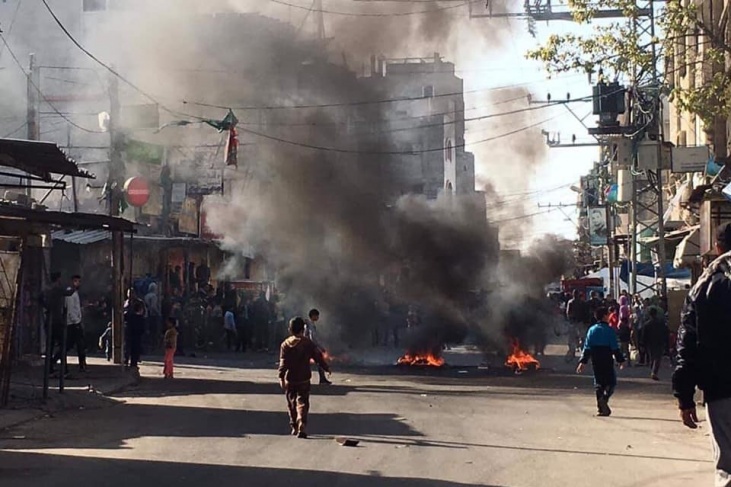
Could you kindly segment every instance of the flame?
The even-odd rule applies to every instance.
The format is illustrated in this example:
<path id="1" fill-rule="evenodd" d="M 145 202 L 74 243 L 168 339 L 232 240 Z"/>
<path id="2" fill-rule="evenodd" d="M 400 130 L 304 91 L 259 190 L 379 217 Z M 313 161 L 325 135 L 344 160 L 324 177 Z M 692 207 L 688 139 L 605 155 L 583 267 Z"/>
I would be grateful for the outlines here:
<path id="1" fill-rule="evenodd" d="M 540 368 L 540 362 L 527 352 L 521 349 L 519 341 L 516 339 L 512 339 L 512 353 L 506 358 L 505 366 L 510 367 L 518 371 L 524 371 L 530 368 L 536 369 Z"/>
<path id="2" fill-rule="evenodd" d="M 431 353 L 421 354 L 413 354 L 407 353 L 398 359 L 397 364 L 400 365 L 412 365 L 440 367 L 445 364 L 445 360 L 441 357 Z"/>

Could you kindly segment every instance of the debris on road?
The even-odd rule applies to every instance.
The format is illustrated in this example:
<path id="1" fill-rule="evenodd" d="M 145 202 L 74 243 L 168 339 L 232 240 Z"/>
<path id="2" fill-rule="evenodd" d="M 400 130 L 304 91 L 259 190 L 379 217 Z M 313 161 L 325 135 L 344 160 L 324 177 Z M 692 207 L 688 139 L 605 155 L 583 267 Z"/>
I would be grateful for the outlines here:
<path id="1" fill-rule="evenodd" d="M 343 437 L 336 437 L 335 440 L 339 445 L 349 447 L 356 447 L 360 442 L 359 440 Z"/>

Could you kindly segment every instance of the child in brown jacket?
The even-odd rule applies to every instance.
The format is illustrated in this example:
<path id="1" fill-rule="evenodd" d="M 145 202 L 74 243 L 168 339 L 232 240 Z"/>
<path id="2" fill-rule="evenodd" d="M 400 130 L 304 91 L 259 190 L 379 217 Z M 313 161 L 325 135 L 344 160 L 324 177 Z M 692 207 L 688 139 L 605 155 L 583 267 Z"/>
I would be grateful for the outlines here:
<path id="1" fill-rule="evenodd" d="M 309 398 L 311 386 L 311 375 L 310 360 L 313 360 L 330 375 L 330 369 L 319 348 L 305 334 L 305 322 L 303 318 L 295 317 L 289 323 L 289 330 L 292 335 L 282 343 L 280 350 L 279 376 L 280 384 L 286 395 L 290 420 L 291 434 L 301 438 L 307 438 L 306 428 L 309 409 Z"/>

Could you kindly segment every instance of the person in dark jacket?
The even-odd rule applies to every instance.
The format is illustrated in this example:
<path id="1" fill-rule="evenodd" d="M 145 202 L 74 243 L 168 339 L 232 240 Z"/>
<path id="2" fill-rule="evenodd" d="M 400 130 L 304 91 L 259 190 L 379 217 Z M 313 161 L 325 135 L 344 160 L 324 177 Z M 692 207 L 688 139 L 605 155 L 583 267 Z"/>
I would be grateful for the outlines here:
<path id="1" fill-rule="evenodd" d="M 306 428 L 310 403 L 309 399 L 311 387 L 311 377 L 310 360 L 312 360 L 330 374 L 330 369 L 319 348 L 305 334 L 305 322 L 303 318 L 297 317 L 291 320 L 289 324 L 290 337 L 283 342 L 280 349 L 280 360 L 278 372 L 280 384 L 286 395 L 290 421 L 291 433 L 299 438 L 307 438 Z"/>
<path id="2" fill-rule="evenodd" d="M 128 348 L 130 356 L 130 366 L 133 370 L 137 369 L 141 354 L 142 346 L 142 341 L 145 331 L 146 321 L 144 315 L 145 307 L 140 301 L 135 301 L 130 309 L 125 313 L 126 337 L 128 341 Z"/>
<path id="3" fill-rule="evenodd" d="M 716 247 L 719 257 L 711 263 L 689 293 L 683 307 L 677 339 L 677 365 L 672 379 L 674 394 L 678 400 L 681 419 L 688 428 L 696 429 L 698 421 L 694 396 L 696 387 L 702 390 L 711 432 L 716 473 L 716 486 L 731 486 L 731 362 L 728 357 L 728 351 L 731 344 L 731 222 L 719 225 L 716 236 Z"/>
<path id="4" fill-rule="evenodd" d="M 590 328 L 585 339 L 583 351 L 577 369 L 577 373 L 582 373 L 587 363 L 591 360 L 594 374 L 594 382 L 597 402 L 598 416 L 608 416 L 612 414 L 608 403 L 610 398 L 613 394 L 617 381 L 614 362 L 616 361 L 623 368 L 625 360 L 620 348 L 615 331 L 608 324 L 609 313 L 607 307 L 600 307 L 594 312 L 597 323 Z"/>
<path id="5" fill-rule="evenodd" d="M 651 378 L 656 381 L 660 379 L 658 375 L 661 366 L 662 358 L 668 350 L 668 346 L 669 330 L 663 316 L 659 316 L 657 308 L 653 307 L 648 310 L 649 315 L 649 319 L 643 329 L 640 339 L 643 346 L 648 351 L 651 368 Z"/>

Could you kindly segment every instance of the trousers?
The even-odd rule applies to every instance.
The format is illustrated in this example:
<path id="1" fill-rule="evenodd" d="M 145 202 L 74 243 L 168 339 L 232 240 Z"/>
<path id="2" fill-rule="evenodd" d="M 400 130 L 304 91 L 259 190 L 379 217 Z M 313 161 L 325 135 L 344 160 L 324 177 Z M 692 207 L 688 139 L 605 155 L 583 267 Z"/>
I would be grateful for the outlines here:
<path id="1" fill-rule="evenodd" d="M 164 364 L 163 373 L 165 378 L 173 378 L 174 368 L 174 357 L 176 350 L 175 348 L 166 348 L 165 351 Z"/>
<path id="2" fill-rule="evenodd" d="M 665 351 L 663 347 L 649 347 L 648 350 L 649 358 L 651 369 L 653 375 L 658 375 L 661 367 L 663 355 L 664 355 Z"/>
<path id="3" fill-rule="evenodd" d="M 287 401 L 289 417 L 291 426 L 301 432 L 305 430 L 307 424 L 310 405 L 310 394 L 311 386 L 310 382 L 299 384 L 287 384 L 285 393 Z"/>
<path id="4" fill-rule="evenodd" d="M 706 404 L 707 416 L 711 429 L 711 436 L 714 462 L 716 470 L 715 483 L 715 487 L 731 487 L 731 398 L 728 398 L 710 402 Z"/>

